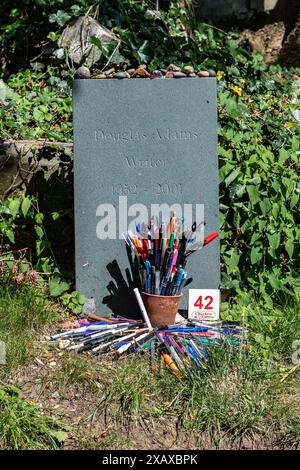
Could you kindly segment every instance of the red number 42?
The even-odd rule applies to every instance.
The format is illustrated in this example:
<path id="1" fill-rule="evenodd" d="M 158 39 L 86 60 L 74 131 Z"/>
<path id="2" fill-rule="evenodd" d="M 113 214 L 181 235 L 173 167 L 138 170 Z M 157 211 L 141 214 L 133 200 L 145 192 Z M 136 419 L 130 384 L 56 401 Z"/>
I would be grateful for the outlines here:
<path id="1" fill-rule="evenodd" d="M 211 305 L 213 301 L 213 297 L 211 296 L 207 296 L 204 298 L 204 302 L 207 302 L 205 306 L 204 305 L 202 299 L 202 295 L 198 297 L 198 298 L 194 304 L 195 307 L 199 307 L 200 309 L 211 310 L 214 308 Z"/>

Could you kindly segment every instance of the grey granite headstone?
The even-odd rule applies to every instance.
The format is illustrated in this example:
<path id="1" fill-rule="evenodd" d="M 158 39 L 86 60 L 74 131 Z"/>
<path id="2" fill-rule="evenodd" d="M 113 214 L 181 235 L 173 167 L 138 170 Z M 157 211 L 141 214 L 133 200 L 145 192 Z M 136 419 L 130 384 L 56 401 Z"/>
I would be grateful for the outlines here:
<path id="1" fill-rule="evenodd" d="M 216 80 L 212 78 L 185 78 L 181 79 L 137 79 L 75 80 L 73 92 L 74 106 L 74 151 L 75 209 L 76 287 L 90 299 L 89 306 L 95 301 L 97 311 L 104 315 L 111 311 L 125 315 L 136 314 L 138 309 L 132 294 L 134 283 L 131 279 L 129 262 L 124 243 L 119 232 L 127 229 L 119 226 L 120 211 L 124 216 L 125 208 L 118 205 L 127 198 L 127 207 L 137 203 L 142 203 L 149 208 L 151 204 L 204 204 L 205 234 L 219 229 L 217 138 L 216 105 Z M 220 278 L 219 241 L 215 240 L 210 246 L 190 257 L 187 265 L 189 274 L 193 279 L 190 288 L 219 288 Z M 117 239 L 101 239 L 100 227 L 104 217 L 104 204 L 112 204 L 116 212 L 116 227 Z M 187 309 L 187 291 L 180 306 Z M 134 218 L 127 217 L 129 222 Z"/>

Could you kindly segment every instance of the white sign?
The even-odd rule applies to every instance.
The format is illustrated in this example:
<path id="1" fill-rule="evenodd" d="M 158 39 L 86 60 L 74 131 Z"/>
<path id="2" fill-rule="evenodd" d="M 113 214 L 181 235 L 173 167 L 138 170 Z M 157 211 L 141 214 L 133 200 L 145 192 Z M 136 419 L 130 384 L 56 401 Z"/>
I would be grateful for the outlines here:
<path id="1" fill-rule="evenodd" d="M 189 301 L 188 318 L 191 320 L 219 320 L 220 304 L 220 289 L 189 289 Z"/>

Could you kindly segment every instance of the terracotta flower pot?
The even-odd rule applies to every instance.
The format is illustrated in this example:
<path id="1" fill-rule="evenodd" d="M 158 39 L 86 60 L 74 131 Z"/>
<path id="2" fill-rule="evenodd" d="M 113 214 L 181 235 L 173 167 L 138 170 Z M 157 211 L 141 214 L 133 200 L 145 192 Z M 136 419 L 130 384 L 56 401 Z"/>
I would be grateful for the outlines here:
<path id="1" fill-rule="evenodd" d="M 175 318 L 178 311 L 179 305 L 183 294 L 172 296 L 162 296 L 150 294 L 141 291 L 141 296 L 151 323 L 153 327 L 161 326 L 166 325 L 173 325 L 175 322 Z"/>

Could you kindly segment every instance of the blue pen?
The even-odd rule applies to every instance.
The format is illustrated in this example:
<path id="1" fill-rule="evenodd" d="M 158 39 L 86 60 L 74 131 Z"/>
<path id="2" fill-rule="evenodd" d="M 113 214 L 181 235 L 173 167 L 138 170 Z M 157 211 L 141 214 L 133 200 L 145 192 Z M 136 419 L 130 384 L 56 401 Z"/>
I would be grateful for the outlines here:
<path id="1" fill-rule="evenodd" d="M 154 294 L 155 294 L 155 274 L 156 276 L 155 266 L 152 266 L 151 269 L 151 293 Z"/>
<path id="2" fill-rule="evenodd" d="M 183 288 L 186 282 L 187 276 L 187 271 L 184 271 L 181 282 L 179 288 L 177 292 L 179 294 L 181 294 Z"/>
<path id="3" fill-rule="evenodd" d="M 199 358 L 199 359 L 203 359 L 208 357 L 206 353 L 202 350 L 198 348 L 198 347 L 192 339 L 190 339 L 190 344 L 193 349 L 195 353 Z"/>
<path id="4" fill-rule="evenodd" d="M 160 294 L 161 295 L 165 295 L 166 287 L 167 289 L 168 280 L 167 276 L 164 276 L 164 277 L 161 283 Z"/>
<path id="5" fill-rule="evenodd" d="M 198 359 L 191 346 L 189 346 L 188 349 L 188 351 L 193 360 L 195 361 L 196 365 L 202 369 L 203 369 L 203 367 Z"/>
<path id="6" fill-rule="evenodd" d="M 175 288 L 175 295 L 179 292 L 180 286 L 183 278 L 184 272 L 185 272 L 183 268 L 180 268 L 178 271 L 178 275 Z"/>
<path id="7" fill-rule="evenodd" d="M 146 292 L 150 294 L 151 294 L 151 264 L 149 260 L 147 260 L 145 261 L 146 275 Z"/>
<path id="8" fill-rule="evenodd" d="M 221 330 L 221 333 L 234 334 L 239 334 L 241 333 L 237 330 L 234 330 L 226 328 L 225 328 Z"/>
<path id="9" fill-rule="evenodd" d="M 184 272 L 184 270 L 185 269 L 181 268 L 178 270 L 178 274 L 175 287 L 175 293 L 176 295 L 180 287 L 180 283 L 181 284 Z"/>

